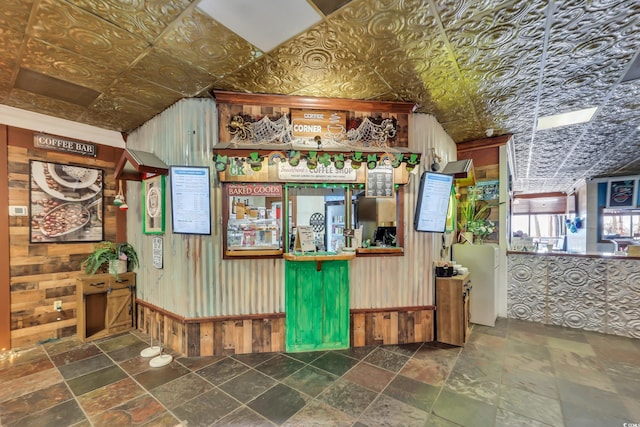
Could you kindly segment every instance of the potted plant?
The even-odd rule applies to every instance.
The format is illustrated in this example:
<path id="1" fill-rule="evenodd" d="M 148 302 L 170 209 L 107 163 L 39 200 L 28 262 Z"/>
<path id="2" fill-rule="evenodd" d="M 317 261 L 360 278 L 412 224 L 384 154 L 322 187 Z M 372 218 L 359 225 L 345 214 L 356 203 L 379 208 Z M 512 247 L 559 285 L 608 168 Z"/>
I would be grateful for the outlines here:
<path id="1" fill-rule="evenodd" d="M 107 241 L 103 241 L 95 245 L 94 250 L 89 256 L 82 261 L 82 266 L 86 275 L 94 275 L 98 270 L 107 271 L 117 278 L 119 273 L 131 271 L 139 265 L 138 255 L 132 245 L 126 242 L 115 243 Z M 124 265 L 124 268 L 116 266 L 119 264 Z"/>
<path id="2" fill-rule="evenodd" d="M 467 199 L 462 205 L 461 210 L 461 219 L 459 223 L 460 230 L 467 242 L 473 243 L 473 235 L 478 241 L 478 243 L 482 243 L 489 235 L 495 231 L 495 224 L 487 219 L 494 205 L 486 203 L 478 204 L 476 198 L 475 194 L 468 194 Z"/>

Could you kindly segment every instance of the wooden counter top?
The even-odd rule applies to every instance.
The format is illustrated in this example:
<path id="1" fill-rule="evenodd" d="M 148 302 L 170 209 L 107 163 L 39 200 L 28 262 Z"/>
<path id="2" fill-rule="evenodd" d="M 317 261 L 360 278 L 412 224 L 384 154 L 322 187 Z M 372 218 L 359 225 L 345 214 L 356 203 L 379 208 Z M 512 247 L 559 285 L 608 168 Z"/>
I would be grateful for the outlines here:
<path id="1" fill-rule="evenodd" d="M 370 247 L 366 248 L 357 248 L 356 253 L 360 255 L 385 254 L 403 254 L 405 250 L 401 247 Z"/>
<path id="2" fill-rule="evenodd" d="M 318 253 L 316 254 L 308 252 L 306 253 L 292 253 L 290 252 L 283 255 L 284 259 L 291 261 L 325 261 L 346 260 L 350 260 L 356 258 L 356 252 L 327 253 Z"/>

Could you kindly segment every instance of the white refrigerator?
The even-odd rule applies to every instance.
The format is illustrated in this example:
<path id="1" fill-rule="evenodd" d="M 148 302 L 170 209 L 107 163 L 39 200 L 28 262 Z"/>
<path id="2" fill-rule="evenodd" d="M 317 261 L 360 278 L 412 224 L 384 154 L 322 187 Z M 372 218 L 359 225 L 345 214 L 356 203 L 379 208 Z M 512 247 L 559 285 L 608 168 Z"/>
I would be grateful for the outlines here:
<path id="1" fill-rule="evenodd" d="M 498 287 L 499 275 L 499 246 L 494 244 L 483 244 L 479 245 L 469 244 L 453 244 L 453 261 L 469 269 L 471 283 L 470 302 L 470 322 L 493 327 L 496 321 L 499 305 L 498 301 L 499 297 Z"/>

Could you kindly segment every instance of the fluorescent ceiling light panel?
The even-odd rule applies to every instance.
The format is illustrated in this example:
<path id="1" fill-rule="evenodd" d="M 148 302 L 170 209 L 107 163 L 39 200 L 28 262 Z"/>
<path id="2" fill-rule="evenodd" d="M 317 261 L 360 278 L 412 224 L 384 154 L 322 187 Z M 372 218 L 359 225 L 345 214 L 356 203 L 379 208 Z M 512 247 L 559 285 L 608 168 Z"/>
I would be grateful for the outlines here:
<path id="1" fill-rule="evenodd" d="M 590 121 L 597 108 L 598 107 L 593 107 L 585 109 L 543 117 L 539 117 L 537 124 L 537 130 L 547 129 L 575 124 L 584 123 Z"/>
<path id="2" fill-rule="evenodd" d="M 309 28 L 321 20 L 321 16 L 304 0 L 204 0 L 197 4 L 199 8 L 220 23 L 264 52 L 268 52 L 285 41 Z"/>

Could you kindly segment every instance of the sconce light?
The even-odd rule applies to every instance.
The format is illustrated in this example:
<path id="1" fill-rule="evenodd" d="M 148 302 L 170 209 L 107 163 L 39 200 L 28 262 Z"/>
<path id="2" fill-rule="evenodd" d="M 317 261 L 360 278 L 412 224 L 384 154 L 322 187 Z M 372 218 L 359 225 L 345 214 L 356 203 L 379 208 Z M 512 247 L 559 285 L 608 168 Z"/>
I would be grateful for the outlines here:
<path id="1" fill-rule="evenodd" d="M 432 160 L 431 169 L 433 172 L 437 172 L 440 168 L 440 166 L 439 162 L 443 161 L 442 160 L 441 157 L 436 154 L 435 150 L 432 146 L 431 150 L 432 154 Z"/>
<path id="2" fill-rule="evenodd" d="M 125 200 L 122 189 L 122 181 L 120 180 L 118 181 L 119 185 L 119 189 L 117 194 L 114 199 L 113 204 L 123 210 L 126 210 L 127 208 Z M 121 207 L 125 205 L 124 209 Z"/>

